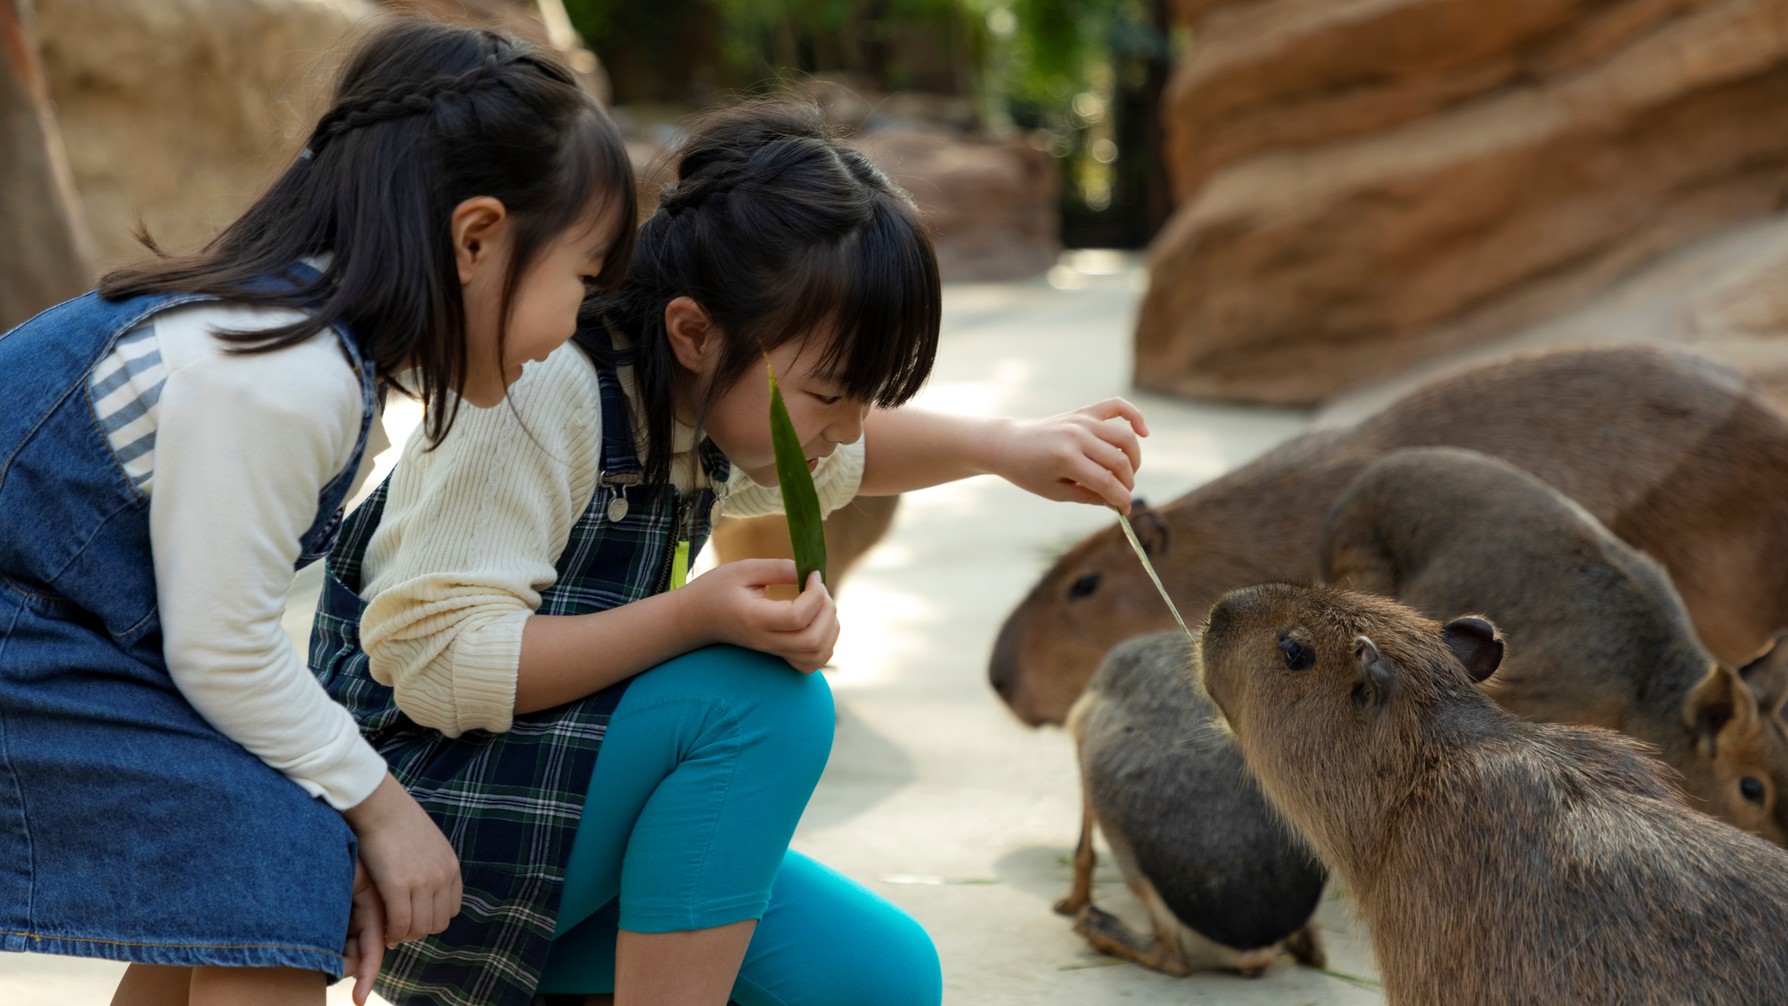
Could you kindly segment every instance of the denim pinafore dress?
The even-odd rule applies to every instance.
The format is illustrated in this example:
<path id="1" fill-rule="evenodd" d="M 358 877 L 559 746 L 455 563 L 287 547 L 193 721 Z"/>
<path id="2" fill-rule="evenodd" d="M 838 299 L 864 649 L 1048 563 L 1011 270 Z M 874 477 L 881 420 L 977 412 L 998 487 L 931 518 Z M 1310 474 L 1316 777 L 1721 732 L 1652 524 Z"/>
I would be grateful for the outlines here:
<path id="1" fill-rule="evenodd" d="M 445 932 L 387 951 L 375 989 L 398 1006 L 526 1006 L 531 1002 L 553 936 L 567 861 L 607 723 L 627 685 L 626 680 L 576 702 L 515 718 L 508 732 L 468 731 L 455 739 L 411 721 L 396 707 L 393 690 L 372 679 L 359 639 L 363 558 L 383 512 L 388 480 L 353 512 L 332 555 L 311 638 L 311 667 L 333 696 L 349 709 L 398 779 L 441 827 L 459 853 L 464 883 L 462 910 Z M 644 486 L 626 400 L 613 371 L 597 364 L 603 424 L 598 484 L 571 531 L 552 585 L 541 593 L 540 614 L 567 615 L 606 610 L 667 590 L 677 542 L 688 540 L 692 560 L 709 535 L 715 492 L 709 487 L 685 495 L 670 486 Z M 699 452 L 710 485 L 724 485 L 731 466 L 711 441 L 704 441 Z"/>
<path id="2" fill-rule="evenodd" d="M 163 293 L 109 302 L 92 293 L 47 310 L 0 337 L 0 680 L 0 950 L 46 952 L 163 965 L 294 967 L 341 977 L 355 861 L 355 840 L 341 815 L 209 725 L 178 692 L 165 665 L 149 532 L 149 504 L 122 469 L 93 410 L 89 377 L 120 337 L 166 309 L 217 298 Z M 300 566 L 328 552 L 375 413 L 376 378 L 349 332 L 337 329 L 345 360 L 360 375 L 364 412 L 353 460 L 319 491 L 317 518 L 303 537 Z"/>

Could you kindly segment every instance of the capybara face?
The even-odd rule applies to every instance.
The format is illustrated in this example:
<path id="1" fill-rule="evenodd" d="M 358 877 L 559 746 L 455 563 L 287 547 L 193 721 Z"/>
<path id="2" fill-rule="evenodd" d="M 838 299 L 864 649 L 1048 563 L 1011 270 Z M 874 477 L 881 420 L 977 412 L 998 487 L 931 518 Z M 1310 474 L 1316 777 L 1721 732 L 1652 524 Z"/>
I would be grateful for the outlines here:
<path id="1" fill-rule="evenodd" d="M 1782 791 L 1788 780 L 1788 733 L 1780 713 L 1783 701 L 1788 695 L 1788 636 L 1781 637 L 1769 651 L 1740 670 L 1715 665 L 1684 703 L 1683 720 L 1696 754 L 1685 771 L 1684 789 L 1703 810 L 1780 845 L 1788 845 L 1788 794 Z"/>
<path id="2" fill-rule="evenodd" d="M 1084 540 L 1054 564 L 1000 628 L 988 674 L 994 689 L 1027 726 L 1060 725 L 1111 647 L 1128 638 L 1174 627 L 1172 617 L 1121 531 L 1115 525 Z M 1176 520 L 1168 510 L 1151 508 L 1136 500 L 1129 518 L 1138 540 L 1183 614 L 1200 611 L 1233 586 L 1294 575 L 1286 572 L 1265 572 L 1258 566 L 1257 543 L 1251 535 L 1229 541 L 1212 539 L 1183 520 Z M 1319 482 L 1340 481 L 1339 476 L 1322 475 Z"/>
<path id="3" fill-rule="evenodd" d="M 1062 724 L 1113 641 L 1159 629 L 1160 616 L 1166 615 L 1158 597 L 1141 597 L 1135 590 L 1135 556 L 1120 530 L 1111 528 L 1084 541 L 1054 565 L 1016 611 L 1049 611 L 1049 633 L 1036 633 L 1027 617 L 1014 615 L 1001 627 L 987 675 L 999 696 L 1026 725 Z M 1142 608 L 1152 600 L 1155 608 Z"/>
<path id="4" fill-rule="evenodd" d="M 1411 771 L 1413 749 L 1420 743 L 1421 723 L 1442 702 L 1461 701 L 1486 707 L 1493 704 L 1473 687 L 1499 664 L 1503 645 L 1493 626 L 1478 617 L 1462 617 L 1443 626 L 1385 598 L 1327 588 L 1269 584 L 1226 593 L 1212 609 L 1203 631 L 1201 653 L 1205 688 L 1230 725 L 1245 756 L 1270 796 L 1303 825 L 1307 820 L 1296 805 L 1305 800 L 1358 802 L 1393 777 Z M 1276 781 L 1296 776 L 1297 794 L 1288 794 Z M 1361 775 L 1378 781 L 1371 788 L 1358 785 Z"/>
<path id="5" fill-rule="evenodd" d="M 1114 527 L 1084 540 L 1052 567 L 1000 630 L 989 666 L 990 685 L 1021 721 L 1030 726 L 1059 725 L 1114 642 L 1159 629 L 1167 610 L 1146 577 L 1138 577 L 1138 560 L 1120 530 Z M 1137 506 L 1131 524 L 1154 561 L 1164 543 L 1165 527 L 1151 512 Z M 1049 624 L 1043 632 L 1028 612 L 1047 612 Z"/>

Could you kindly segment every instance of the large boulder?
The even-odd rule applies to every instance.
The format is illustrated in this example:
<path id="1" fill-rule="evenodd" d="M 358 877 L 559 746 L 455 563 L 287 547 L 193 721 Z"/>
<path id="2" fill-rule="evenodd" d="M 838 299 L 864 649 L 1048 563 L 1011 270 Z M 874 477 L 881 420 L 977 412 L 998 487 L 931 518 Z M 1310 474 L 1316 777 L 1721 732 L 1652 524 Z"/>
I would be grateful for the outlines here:
<path id="1" fill-rule="evenodd" d="M 327 64 L 335 44 L 370 7 L 359 0 L 37 0 L 40 41 L 56 112 L 101 269 L 123 265 L 145 254 L 132 233 L 139 225 L 170 251 L 195 249 L 243 211 L 283 167 L 326 100 Z"/>
<path id="2" fill-rule="evenodd" d="M 1775 212 L 1788 180 L 1788 0 L 1180 0 L 1194 43 L 1177 71 L 1168 102 L 1169 161 L 1182 203 L 1151 249 L 1151 284 L 1137 321 L 1136 380 L 1147 388 L 1215 398 L 1300 404 L 1561 310 L 1662 252 L 1732 222 Z"/>
<path id="3" fill-rule="evenodd" d="M 978 123 L 971 103 L 961 97 L 918 93 L 880 94 L 868 80 L 839 74 L 816 75 L 791 89 L 795 97 L 813 100 L 833 126 L 912 196 L 932 232 L 942 277 L 947 281 L 1013 280 L 1038 275 L 1056 263 L 1059 254 L 1061 175 L 1052 156 L 1023 132 L 994 133 Z M 688 109 L 618 106 L 614 112 L 626 135 L 638 182 L 642 219 L 656 207 L 660 189 L 674 178 L 674 161 Z"/>
<path id="4" fill-rule="evenodd" d="M 1005 280 L 1037 275 L 1054 264 L 1060 252 L 1058 199 L 1062 180 L 1052 157 L 1018 136 L 1003 138 L 969 132 L 940 123 L 905 120 L 870 130 L 855 141 L 865 154 L 912 195 L 933 231 L 941 275 L 948 281 Z"/>
<path id="5" fill-rule="evenodd" d="M 608 87 L 599 62 L 580 45 L 563 16 L 542 18 L 542 11 L 563 14 L 562 6 L 514 0 L 100 0 L 36 0 L 41 48 L 60 128 L 102 270 L 140 259 L 146 252 L 134 236 L 139 225 L 165 249 L 193 250 L 238 216 L 284 167 L 326 104 L 344 38 L 367 16 L 382 9 L 496 29 L 554 49 L 599 97 Z"/>

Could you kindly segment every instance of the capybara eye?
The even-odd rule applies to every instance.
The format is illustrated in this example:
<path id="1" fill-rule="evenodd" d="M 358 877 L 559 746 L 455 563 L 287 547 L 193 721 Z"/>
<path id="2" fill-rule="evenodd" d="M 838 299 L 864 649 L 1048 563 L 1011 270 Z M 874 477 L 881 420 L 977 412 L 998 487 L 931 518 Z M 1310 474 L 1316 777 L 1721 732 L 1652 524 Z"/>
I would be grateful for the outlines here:
<path id="1" fill-rule="evenodd" d="M 1074 581 L 1070 588 L 1068 595 L 1069 599 L 1079 599 L 1090 595 L 1096 590 L 1101 581 L 1101 574 L 1095 572 L 1085 574 Z"/>
<path id="2" fill-rule="evenodd" d="M 1759 805 L 1764 803 L 1766 792 L 1764 784 L 1758 778 L 1746 776 L 1740 779 L 1739 787 L 1742 795 L 1746 800 Z"/>
<path id="3" fill-rule="evenodd" d="M 1300 670 L 1305 669 L 1313 665 L 1316 655 L 1312 649 L 1292 638 L 1282 638 L 1278 645 L 1287 667 L 1292 670 Z"/>

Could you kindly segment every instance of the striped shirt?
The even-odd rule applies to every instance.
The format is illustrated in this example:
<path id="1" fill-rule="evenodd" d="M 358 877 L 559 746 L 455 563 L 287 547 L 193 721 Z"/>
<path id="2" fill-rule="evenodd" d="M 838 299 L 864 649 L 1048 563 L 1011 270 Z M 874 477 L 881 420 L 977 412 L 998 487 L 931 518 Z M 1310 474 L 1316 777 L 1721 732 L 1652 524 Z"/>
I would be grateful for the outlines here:
<path id="1" fill-rule="evenodd" d="M 152 484 L 157 405 L 167 376 L 153 322 L 143 324 L 120 338 L 113 352 L 96 367 L 89 383 L 94 410 L 117 458 L 133 485 L 146 496 L 150 494 Z"/>

